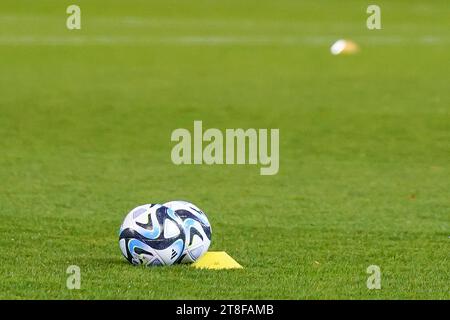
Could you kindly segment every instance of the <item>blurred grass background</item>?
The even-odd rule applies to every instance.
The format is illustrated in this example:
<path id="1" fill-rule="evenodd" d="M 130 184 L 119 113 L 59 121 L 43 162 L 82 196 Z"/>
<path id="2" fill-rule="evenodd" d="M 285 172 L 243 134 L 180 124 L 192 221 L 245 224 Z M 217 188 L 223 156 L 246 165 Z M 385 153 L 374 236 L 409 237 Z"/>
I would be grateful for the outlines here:
<path id="1" fill-rule="evenodd" d="M 0 8 L 0 229 L 1 235 L 0 298 L 97 298 L 214 299 L 224 298 L 311 299 L 450 298 L 449 273 L 450 186 L 449 157 L 450 121 L 449 66 L 450 26 L 448 1 L 378 1 L 382 11 L 382 30 L 371 31 L 366 28 L 366 1 L 127 1 L 77 1 L 82 13 L 82 29 L 69 31 L 65 26 L 67 1 L 1 1 Z M 213 227 L 212 250 L 225 250 L 244 266 L 244 270 L 217 272 L 194 270 L 185 266 L 146 269 L 130 267 L 119 253 L 117 233 L 125 213 L 139 204 L 186 198 L 207 212 Z M 174 166 L 170 159 L 172 129 L 183 127 L 192 130 L 194 120 L 202 120 L 204 128 L 280 128 L 280 173 L 275 176 L 260 176 L 258 166 Z M 331 56 L 329 46 L 339 38 L 351 38 L 361 45 L 361 54 L 347 57 Z M 82 267 L 82 290 L 67 291 L 65 269 L 72 264 Z M 374 263 L 382 269 L 382 290 L 368 290 L 366 268 Z"/>

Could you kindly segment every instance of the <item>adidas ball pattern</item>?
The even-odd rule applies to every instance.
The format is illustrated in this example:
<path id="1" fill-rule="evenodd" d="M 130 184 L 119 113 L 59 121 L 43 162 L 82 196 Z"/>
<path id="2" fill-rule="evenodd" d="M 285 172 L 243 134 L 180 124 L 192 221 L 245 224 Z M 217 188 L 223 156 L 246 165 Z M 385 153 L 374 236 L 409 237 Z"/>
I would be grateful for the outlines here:
<path id="1" fill-rule="evenodd" d="M 119 236 L 119 245 L 122 253 L 129 262 L 135 265 L 143 264 L 147 266 L 164 265 L 170 265 L 178 262 L 181 258 L 185 248 L 185 234 L 182 220 L 171 209 L 159 204 L 147 204 L 133 209 L 126 217 L 120 229 Z"/>
<path id="2" fill-rule="evenodd" d="M 211 242 L 211 227 L 206 215 L 203 211 L 193 204 L 185 201 L 170 201 L 163 205 L 173 210 L 177 216 L 181 218 L 183 222 L 183 226 L 186 238 L 184 251 L 180 260 L 181 263 L 190 263 L 194 262 L 204 254 L 207 252 Z"/>
<path id="3" fill-rule="evenodd" d="M 192 263 L 206 253 L 211 243 L 211 226 L 204 212 L 193 204 L 185 201 L 172 201 L 164 204 L 147 204 L 135 208 L 128 213 L 123 222 L 119 234 L 119 244 L 122 254 L 131 264 L 148 266 L 169 265 L 176 263 Z"/>

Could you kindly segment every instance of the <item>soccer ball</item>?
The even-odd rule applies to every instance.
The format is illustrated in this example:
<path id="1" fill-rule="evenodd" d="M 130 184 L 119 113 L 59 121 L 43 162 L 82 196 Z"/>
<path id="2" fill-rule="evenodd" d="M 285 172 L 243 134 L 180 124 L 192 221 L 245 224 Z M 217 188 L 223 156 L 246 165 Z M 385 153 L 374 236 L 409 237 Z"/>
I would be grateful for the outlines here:
<path id="1" fill-rule="evenodd" d="M 207 252 L 211 242 L 211 226 L 204 212 L 193 204 L 185 201 L 171 201 L 164 204 L 163 205 L 173 210 L 177 216 L 182 219 L 185 235 L 185 248 L 180 260 L 181 263 L 189 263 L 194 262 L 204 254 Z"/>
<path id="2" fill-rule="evenodd" d="M 127 260 L 134 265 L 142 264 L 147 266 L 164 265 L 170 265 L 178 262 L 181 258 L 185 248 L 185 234 L 183 226 L 183 221 L 168 207 L 157 204 L 147 204 L 135 208 L 128 213 L 120 229 L 119 236 L 119 245 L 122 253 Z"/>

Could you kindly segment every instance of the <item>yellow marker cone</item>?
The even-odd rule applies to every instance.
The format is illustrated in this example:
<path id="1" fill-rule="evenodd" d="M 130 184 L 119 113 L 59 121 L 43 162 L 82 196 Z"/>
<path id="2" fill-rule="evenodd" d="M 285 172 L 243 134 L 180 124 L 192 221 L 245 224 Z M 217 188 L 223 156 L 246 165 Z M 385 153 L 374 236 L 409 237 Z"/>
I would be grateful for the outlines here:
<path id="1" fill-rule="evenodd" d="M 198 260 L 191 265 L 195 268 L 202 269 L 242 269 L 243 267 L 224 251 L 218 251 L 214 252 L 207 252 Z"/>

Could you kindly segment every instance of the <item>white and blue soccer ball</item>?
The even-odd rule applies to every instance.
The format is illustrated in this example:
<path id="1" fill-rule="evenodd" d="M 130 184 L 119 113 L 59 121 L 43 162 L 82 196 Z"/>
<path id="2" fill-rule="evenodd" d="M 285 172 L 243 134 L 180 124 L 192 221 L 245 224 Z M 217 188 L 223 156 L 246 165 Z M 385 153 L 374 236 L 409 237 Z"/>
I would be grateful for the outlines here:
<path id="1" fill-rule="evenodd" d="M 185 246 L 179 262 L 184 263 L 190 263 L 194 262 L 207 252 L 211 242 L 211 226 L 205 213 L 194 204 L 184 201 L 170 201 L 162 205 L 174 211 L 177 216 L 181 218 L 185 235 Z"/>
<path id="2" fill-rule="evenodd" d="M 180 262 L 185 251 L 185 233 L 183 225 L 183 220 L 171 209 L 166 206 L 158 204 L 147 204 L 135 208 L 128 213 L 120 229 L 119 236 L 119 245 L 122 253 L 127 260 L 134 265 L 138 265 L 142 264 L 147 266 L 170 265 Z"/>

